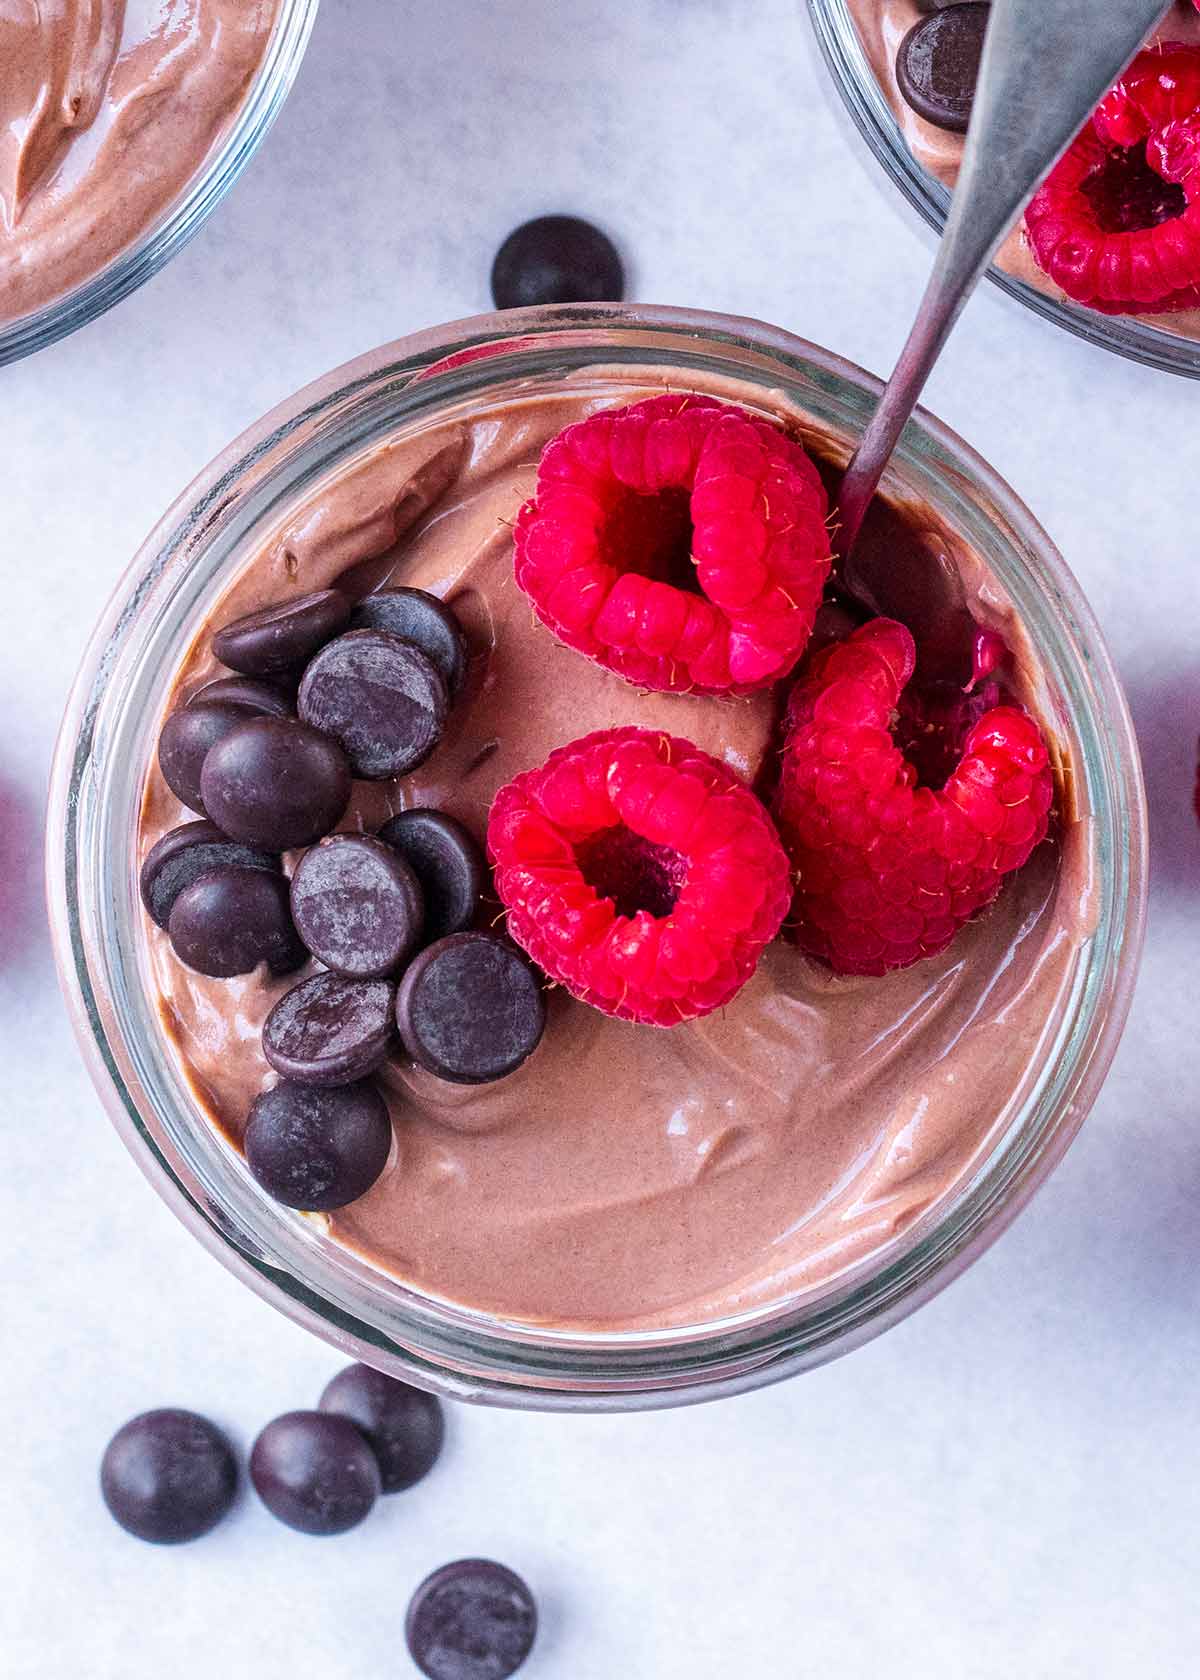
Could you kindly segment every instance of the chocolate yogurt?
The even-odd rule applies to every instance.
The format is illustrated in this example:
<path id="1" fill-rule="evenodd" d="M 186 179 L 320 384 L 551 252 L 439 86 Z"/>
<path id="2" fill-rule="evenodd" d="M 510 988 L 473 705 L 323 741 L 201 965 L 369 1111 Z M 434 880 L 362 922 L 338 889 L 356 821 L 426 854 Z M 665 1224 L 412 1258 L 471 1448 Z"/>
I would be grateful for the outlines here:
<path id="1" fill-rule="evenodd" d="M 924 119 L 903 96 L 897 74 L 897 54 L 907 34 L 931 9 L 915 0 L 845 0 L 873 72 L 892 109 L 907 146 L 918 163 L 945 186 L 953 188 L 962 161 L 964 135 Z M 1006 238 L 996 259 L 997 266 L 1037 290 L 1060 301 L 1071 302 L 1035 260 L 1021 222 Z M 1174 41 L 1200 46 L 1200 15 L 1189 0 L 1178 0 L 1160 27 L 1147 38 L 1147 46 Z M 1137 315 L 1160 329 L 1188 339 L 1200 339 L 1200 310 L 1182 310 L 1165 313 Z"/>
<path id="2" fill-rule="evenodd" d="M 484 1086 L 449 1083 L 393 1053 L 380 1076 L 395 1132 L 387 1167 L 363 1197 L 317 1218 L 332 1238 L 420 1292 L 528 1324 L 607 1331 L 694 1325 L 766 1307 L 868 1264 L 963 1185 L 1022 1102 L 1041 1049 L 1061 1022 L 1089 927 L 1088 830 L 1060 785 L 1058 824 L 985 915 L 965 927 L 945 953 L 879 979 L 839 978 L 781 940 L 768 948 L 756 974 L 725 1010 L 671 1031 L 622 1023 L 552 989 L 543 1042 L 518 1071 Z M 244 614 L 337 584 L 358 596 L 383 585 L 412 584 L 449 602 L 468 634 L 471 666 L 439 747 L 414 773 L 392 782 L 356 782 L 341 830 L 375 832 L 394 811 L 437 806 L 482 838 L 495 791 L 567 740 L 630 723 L 685 737 L 754 784 L 773 772 L 778 695 L 738 700 L 644 693 L 554 641 L 514 582 L 511 527 L 549 438 L 603 403 L 566 379 L 554 394 L 508 395 L 464 417 L 402 431 L 320 482 L 244 563 L 184 658 L 163 714 L 219 676 L 211 633 Z M 145 970 L 159 997 L 161 1023 L 203 1112 L 238 1147 L 252 1102 L 274 1081 L 259 1040 L 267 1012 L 306 972 L 213 980 L 183 967 L 162 930 L 145 920 Z M 997 583 L 925 507 L 892 507 L 866 550 L 881 596 L 901 577 L 926 624 L 980 623 L 1006 639 L 1014 696 L 1045 715 L 1037 663 Z M 178 824 L 193 819 L 151 765 L 145 783 L 140 855 Z M 763 393 L 710 376 L 694 387 L 763 412 Z M 648 368 L 608 400 L 629 403 L 679 381 Z M 831 450 L 781 398 L 777 410 L 818 456 Z"/>
<path id="3" fill-rule="evenodd" d="M 163 215 L 196 174 L 243 102 L 266 53 L 282 0 L 50 0 L 18 0 L 0 9 L 0 323 L 35 311 L 98 273 Z"/>

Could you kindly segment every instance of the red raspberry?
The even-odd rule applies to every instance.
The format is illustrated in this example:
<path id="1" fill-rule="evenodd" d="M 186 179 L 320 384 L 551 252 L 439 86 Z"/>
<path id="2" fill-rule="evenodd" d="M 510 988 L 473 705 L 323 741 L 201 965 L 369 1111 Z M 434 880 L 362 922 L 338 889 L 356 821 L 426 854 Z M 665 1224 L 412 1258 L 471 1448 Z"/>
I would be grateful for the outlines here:
<path id="1" fill-rule="evenodd" d="M 1025 218 L 1031 246 L 1039 265 L 1071 298 L 1103 313 L 1168 312 L 1200 306 L 1200 48 L 1176 43 L 1142 52 L 1105 99 L 1029 205 Z"/>
<path id="2" fill-rule="evenodd" d="M 795 907 L 797 941 L 839 972 L 878 975 L 943 950 L 963 923 L 995 898 L 1004 876 L 1020 866 L 1046 833 L 1053 786 L 1047 751 L 1036 722 L 1016 706 L 994 706 L 971 724 L 956 765 L 939 789 L 918 785 L 916 771 L 892 738 L 898 704 L 916 663 L 911 632 L 894 620 L 876 618 L 812 660 L 789 700 L 782 768 L 774 811 L 800 880 Z"/>
<path id="3" fill-rule="evenodd" d="M 667 1027 L 709 1013 L 729 1001 L 751 975 L 765 946 L 776 936 L 792 894 L 787 859 L 766 809 L 732 771 L 685 740 L 635 727 L 595 733 L 553 752 L 541 768 L 518 775 L 497 794 L 489 816 L 488 843 L 511 934 L 552 978 L 607 1015 Z"/>
<path id="4" fill-rule="evenodd" d="M 826 494 L 813 462 L 777 427 L 709 397 L 668 394 L 619 409 L 603 411 L 564 430 L 544 449 L 534 498 L 522 506 L 515 528 L 515 577 L 533 601 L 538 616 L 563 642 L 646 689 L 717 694 L 748 693 L 789 672 L 807 642 L 830 565 Z"/>

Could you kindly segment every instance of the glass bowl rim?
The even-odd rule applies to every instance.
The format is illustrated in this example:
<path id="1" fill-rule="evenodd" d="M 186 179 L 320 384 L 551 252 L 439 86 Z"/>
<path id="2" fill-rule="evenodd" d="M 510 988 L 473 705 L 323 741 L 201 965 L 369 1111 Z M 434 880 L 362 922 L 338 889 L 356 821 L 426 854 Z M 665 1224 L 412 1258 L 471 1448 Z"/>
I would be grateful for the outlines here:
<path id="1" fill-rule="evenodd" d="M 304 56 L 321 0 L 282 0 L 265 55 L 227 132 L 173 202 L 129 244 L 94 274 L 30 312 L 0 324 L 0 367 L 23 359 L 84 327 L 133 293 L 172 259 L 197 233 L 241 175 L 274 122 L 289 93 Z"/>
<path id="2" fill-rule="evenodd" d="M 1087 639 L 1086 656 L 1069 651 L 1095 700 L 1095 740 L 1107 781 L 1097 784 L 1121 821 L 1113 828 L 1119 911 L 1109 919 L 1101 963 L 1095 938 L 1080 965 L 1102 985 L 1103 1009 L 1091 1007 L 1085 1035 L 1070 1058 L 1069 1090 L 983 1208 L 952 1230 L 970 1196 L 955 1196 L 926 1239 L 843 1290 L 820 1295 L 820 1336 L 798 1343 L 805 1306 L 756 1319 L 748 1332 L 733 1321 L 688 1328 L 682 1337 L 535 1335 L 520 1326 L 515 1341 L 502 1321 L 492 1319 L 484 1363 L 448 1364 L 435 1340 L 398 1341 L 324 1297 L 277 1261 L 237 1240 L 221 1210 L 206 1206 L 158 1147 L 124 1085 L 108 1037 L 83 942 L 77 824 L 97 713 L 147 591 L 181 533 L 207 530 L 206 512 L 236 503 L 237 474 L 320 416 L 388 381 L 422 385 L 422 396 L 447 398 L 550 353 L 555 369 L 570 336 L 581 337 L 590 364 L 624 336 L 658 335 L 657 357 L 699 355 L 697 345 L 767 360 L 779 382 L 789 368 L 812 395 L 823 388 L 873 401 L 880 382 L 838 356 L 765 324 L 682 309 L 603 305 L 490 314 L 417 333 L 358 358 L 296 393 L 235 440 L 177 499 L 123 575 L 91 639 L 67 708 L 53 769 L 47 831 L 47 882 L 54 953 L 72 1021 L 95 1084 L 128 1147 L 160 1194 L 217 1257 L 273 1305 L 324 1338 L 391 1373 L 455 1397 L 550 1410 L 620 1410 L 689 1403 L 754 1387 L 823 1362 L 887 1328 L 944 1286 L 1001 1233 L 1065 1151 L 1099 1089 L 1128 1012 L 1144 928 L 1146 812 L 1136 745 L 1128 710 L 1093 616 L 1060 554 L 1012 490 L 963 441 L 923 410 L 906 438 L 928 441 L 988 499 L 989 518 L 1000 517 L 1050 575 L 1036 587 Z M 460 355 L 486 347 L 493 353 L 481 359 Z M 601 1365 L 580 1369 L 584 1351 Z M 482 1336 L 467 1350 L 481 1361 Z"/>

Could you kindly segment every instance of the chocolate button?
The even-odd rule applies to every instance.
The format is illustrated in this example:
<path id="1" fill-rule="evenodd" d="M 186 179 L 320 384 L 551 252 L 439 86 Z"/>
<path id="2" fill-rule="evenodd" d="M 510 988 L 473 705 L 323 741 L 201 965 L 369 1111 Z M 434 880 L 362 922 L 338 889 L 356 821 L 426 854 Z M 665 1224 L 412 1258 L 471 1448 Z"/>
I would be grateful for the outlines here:
<path id="1" fill-rule="evenodd" d="M 453 818 L 434 810 L 415 808 L 395 815 L 379 831 L 378 838 L 401 854 L 413 870 L 424 894 L 425 910 L 424 937 L 427 943 L 433 943 L 450 934 L 470 927 L 476 917 L 486 875 L 484 856 L 468 830 Z"/>
<path id="2" fill-rule="evenodd" d="M 215 633 L 211 642 L 215 657 L 230 668 L 249 676 L 266 676 L 300 665 L 349 622 L 351 602 L 337 589 L 327 589 L 282 602 L 236 620 Z"/>
<path id="3" fill-rule="evenodd" d="M 436 1397 L 362 1364 L 351 1364 L 336 1375 L 324 1389 L 318 1409 L 347 1417 L 362 1430 L 378 1461 L 384 1494 L 409 1489 L 428 1473 L 440 1455 L 444 1438 L 443 1408 Z"/>
<path id="4" fill-rule="evenodd" d="M 343 815 L 350 795 L 351 780 L 345 757 L 336 743 L 304 723 L 288 718 L 252 717 L 227 734 L 206 756 L 201 775 L 201 791 L 207 815 L 231 838 L 276 852 L 309 845 L 331 831 Z"/>
<path id="5" fill-rule="evenodd" d="M 943 8 L 922 19 L 906 34 L 898 50 L 896 68 L 898 85 L 905 100 L 922 118 L 939 127 L 954 132 L 965 132 L 968 127 L 990 8 L 969 0 Z"/>
<path id="6" fill-rule="evenodd" d="M 459 693 L 467 672 L 469 656 L 465 634 L 454 612 L 435 596 L 418 589 L 403 587 L 373 593 L 362 600 L 351 615 L 351 628 L 383 630 L 417 646 L 431 661 L 445 680 L 451 701 Z"/>
<path id="7" fill-rule="evenodd" d="M 444 1080 L 465 1084 L 483 1084 L 511 1073 L 524 1062 L 540 1042 L 546 1017 L 539 977 L 526 959 L 504 940 L 484 932 L 456 933 L 427 948 L 411 963 L 402 980 L 396 1006 L 397 1023 L 406 1051 L 421 1065 Z"/>
<path id="8" fill-rule="evenodd" d="M 537 1633 L 537 1608 L 528 1586 L 514 1571 L 488 1559 L 464 1559 L 447 1565 L 430 1575 L 415 1592 L 406 1617 L 406 1641 L 414 1661 L 429 1680 L 505 1680 L 519 1669 L 531 1651 Z"/>
<path id="9" fill-rule="evenodd" d="M 224 1434 L 207 1419 L 189 1411 L 170 1408 L 143 1413 L 127 1422 L 110 1441 L 102 1460 L 100 1478 L 102 1496 L 112 1516 L 128 1533 L 155 1544 L 175 1544 L 194 1540 L 212 1530 L 234 1503 L 238 1482 L 237 1463 L 232 1446 Z"/>
<path id="10" fill-rule="evenodd" d="M 279 1416 L 264 1428 L 252 1447 L 249 1463 L 250 1479 L 266 1507 L 278 1520 L 304 1533 L 324 1536 L 340 1534 L 357 1525 L 369 1514 L 380 1491 L 379 1471 L 368 1445 L 349 1421 L 326 1413 L 298 1411 Z"/>
<path id="11" fill-rule="evenodd" d="M 257 868 L 226 866 L 201 874 L 178 894 L 168 917 L 168 931 L 175 953 L 187 967 L 212 977 L 229 978 L 251 972 L 264 961 L 275 975 L 293 971 L 308 961 L 308 953 L 295 932 L 289 908 L 288 884 L 282 875 Z"/>
<path id="12" fill-rule="evenodd" d="M 446 683 L 428 657 L 417 648 L 386 631 L 360 630 L 341 636 L 322 649 L 307 666 L 299 689 L 298 710 L 302 720 L 341 743 L 355 775 L 372 781 L 405 775 L 426 760 L 440 739 L 449 707 Z"/>
<path id="13" fill-rule="evenodd" d="M 386 844 L 363 836 L 335 835 L 307 851 L 294 872 L 291 887 L 292 912 L 297 928 L 312 954 L 336 973 L 359 979 L 381 978 L 394 973 L 414 950 L 421 935 L 424 913 L 422 890 L 414 870 Z"/>
<path id="14" fill-rule="evenodd" d="M 211 822 L 199 821 L 181 825 L 163 836 L 147 855 L 140 872 L 140 890 L 144 907 L 157 925 L 165 928 L 175 901 L 181 892 L 202 874 L 226 866 L 256 868 L 279 874 L 279 860 L 277 856 L 232 842 Z"/>
<path id="15" fill-rule="evenodd" d="M 259 1096 L 251 1108 L 243 1143 L 247 1164 L 256 1181 L 275 1201 L 304 1210 L 333 1210 L 359 1198 L 375 1182 L 386 1163 L 391 1143 L 391 1128 L 386 1103 L 370 1083 L 349 1084 L 330 1089 L 319 1089 L 284 1081 Z"/>
<path id="16" fill-rule="evenodd" d="M 388 982 L 352 980 L 332 973 L 321 973 L 293 988 L 281 998 L 269 1014 L 263 1027 L 262 1044 L 267 1061 L 285 1078 L 305 1085 L 336 1086 L 363 1078 L 378 1067 L 387 1053 L 393 1030 L 394 989 Z"/>
<path id="17" fill-rule="evenodd" d="M 254 715 L 248 708 L 225 701 L 197 701 L 171 712 L 163 726 L 158 742 L 158 763 L 163 776 L 172 791 L 187 808 L 204 814 L 200 782 L 203 763 L 210 749 L 241 723 Z"/>
<path id="18" fill-rule="evenodd" d="M 293 691 L 285 684 L 238 675 L 213 680 L 192 696 L 191 705 L 221 700 L 243 707 L 252 714 L 286 717 L 294 715 Z"/>

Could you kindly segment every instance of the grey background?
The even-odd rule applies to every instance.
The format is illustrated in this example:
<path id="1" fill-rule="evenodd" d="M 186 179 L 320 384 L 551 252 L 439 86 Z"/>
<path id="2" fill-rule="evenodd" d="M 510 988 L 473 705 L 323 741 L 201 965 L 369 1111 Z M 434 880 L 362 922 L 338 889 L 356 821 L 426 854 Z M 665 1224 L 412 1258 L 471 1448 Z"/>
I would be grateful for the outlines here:
<path id="1" fill-rule="evenodd" d="M 439 1472 L 344 1540 L 322 1543 L 277 1527 L 250 1498 L 214 1537 L 183 1552 L 142 1548 L 111 1526 L 95 1493 L 96 1460 L 110 1431 L 136 1409 L 175 1401 L 213 1413 L 243 1442 L 274 1412 L 312 1402 L 339 1360 L 249 1295 L 180 1230 L 123 1154 L 80 1067 L 52 975 L 40 897 L 41 810 L 53 736 L 75 664 L 98 610 L 150 524 L 207 459 L 272 403 L 354 353 L 416 327 L 485 309 L 492 250 L 519 219 L 564 207 L 605 223 L 624 245 L 637 298 L 765 316 L 880 371 L 891 365 L 932 248 L 835 112 L 801 9 L 790 0 L 327 0 L 290 105 L 242 182 L 187 252 L 135 298 L 73 339 L 0 376 L 0 1043 L 4 1073 L 6 1224 L 0 1506 L 0 1672 L 25 1680 L 409 1675 L 401 1628 L 409 1591 L 428 1569 L 463 1552 L 494 1553 L 525 1572 L 544 1598 L 545 1628 L 528 1680 L 716 1680 L 763 1675 L 991 1680 L 1193 1674 L 1200 1626 L 1196 1587 L 1198 1033 L 1200 840 L 1189 808 L 1200 702 L 1196 388 L 1093 351 L 987 290 L 972 304 L 931 387 L 929 405 L 984 453 L 1038 512 L 1089 591 L 1127 683 L 1146 754 L 1156 840 L 1148 953 L 1130 1028 L 1103 1097 L 1065 1163 L 1013 1230 L 951 1291 L 881 1341 L 822 1372 L 747 1399 L 677 1414 L 588 1420 L 460 1412 Z"/>

